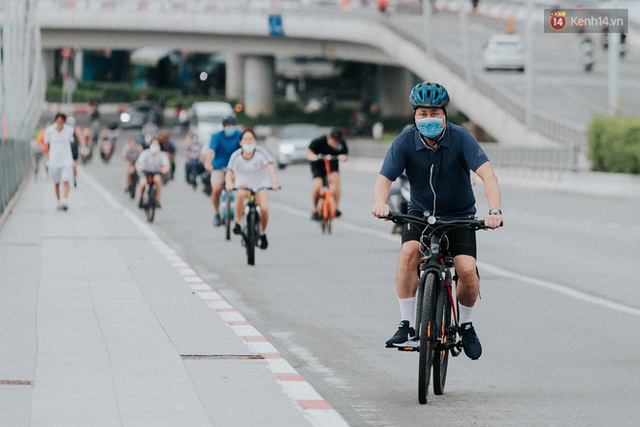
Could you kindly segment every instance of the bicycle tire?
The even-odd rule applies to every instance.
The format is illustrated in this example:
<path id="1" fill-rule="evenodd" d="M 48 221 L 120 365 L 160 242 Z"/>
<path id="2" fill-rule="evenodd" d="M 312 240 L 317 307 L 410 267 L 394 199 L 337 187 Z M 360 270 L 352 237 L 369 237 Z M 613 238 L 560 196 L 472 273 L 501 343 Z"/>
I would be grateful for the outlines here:
<path id="1" fill-rule="evenodd" d="M 225 219 L 224 217 L 225 223 L 225 234 L 226 240 L 230 240 L 231 232 L 231 224 L 232 220 L 231 207 L 231 193 L 225 190 L 222 190 L 226 192 L 225 203 Z"/>
<path id="2" fill-rule="evenodd" d="M 323 234 L 332 234 L 332 220 L 334 212 L 333 212 L 331 204 L 331 198 L 332 196 L 330 190 L 325 190 L 323 195 L 321 211 L 322 217 L 322 228 Z"/>
<path id="3" fill-rule="evenodd" d="M 433 371 L 433 387 L 435 395 L 443 395 L 445 386 L 449 356 L 448 344 L 455 343 L 455 332 L 452 337 L 452 331 L 455 331 L 455 325 L 452 324 L 452 315 L 451 304 L 447 292 L 443 291 L 438 294 L 436 306 L 436 320 L 440 346 L 434 350 Z"/>
<path id="4" fill-rule="evenodd" d="M 130 181 L 129 190 L 130 198 L 133 199 L 135 198 L 135 192 L 138 182 L 138 175 L 136 174 L 130 174 Z"/>
<path id="5" fill-rule="evenodd" d="M 428 391 L 435 350 L 435 340 L 434 309 L 435 287 L 437 283 L 436 272 L 426 272 L 420 280 L 424 280 L 424 292 L 421 311 L 419 343 L 419 373 L 418 396 L 419 403 L 426 404 L 428 399 Z"/>
<path id="6" fill-rule="evenodd" d="M 149 188 L 146 213 L 148 222 L 153 222 L 155 216 L 156 202 L 156 192 L 155 185 L 151 185 Z"/>
<path id="7" fill-rule="evenodd" d="M 251 208 L 247 215 L 246 238 L 246 242 L 247 260 L 249 265 L 255 265 L 255 253 L 257 238 L 256 234 L 257 212 Z"/>
<path id="8" fill-rule="evenodd" d="M 194 166 L 190 169 L 189 176 L 189 184 L 193 187 L 194 191 L 196 190 L 197 186 L 197 173 Z"/>

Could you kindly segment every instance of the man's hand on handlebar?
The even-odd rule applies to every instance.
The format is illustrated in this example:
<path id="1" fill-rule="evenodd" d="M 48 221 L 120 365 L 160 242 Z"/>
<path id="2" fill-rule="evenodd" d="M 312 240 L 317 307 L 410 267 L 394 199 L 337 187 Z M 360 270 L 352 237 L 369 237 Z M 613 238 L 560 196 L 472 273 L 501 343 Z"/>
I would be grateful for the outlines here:
<path id="1" fill-rule="evenodd" d="M 388 216 L 390 212 L 390 208 L 388 204 L 384 203 L 374 203 L 371 211 L 373 216 L 377 217 L 381 217 Z"/>

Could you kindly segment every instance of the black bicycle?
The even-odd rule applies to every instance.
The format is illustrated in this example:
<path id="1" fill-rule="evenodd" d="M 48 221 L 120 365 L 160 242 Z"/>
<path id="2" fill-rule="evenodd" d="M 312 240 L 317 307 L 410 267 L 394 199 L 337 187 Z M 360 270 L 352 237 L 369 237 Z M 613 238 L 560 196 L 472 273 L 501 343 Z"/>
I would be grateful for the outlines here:
<path id="1" fill-rule="evenodd" d="M 433 391 L 436 396 L 444 393 L 449 355 L 456 356 L 460 354 L 462 347 L 462 342 L 458 334 L 458 322 L 459 306 L 455 296 L 456 277 L 453 268 L 453 259 L 447 247 L 447 234 L 451 229 L 464 228 L 472 230 L 489 229 L 481 220 L 473 219 L 446 221 L 436 218 L 426 211 L 422 217 L 394 212 L 380 219 L 389 219 L 398 224 L 410 223 L 423 229 L 420 249 L 422 256 L 418 271 L 419 277 L 416 299 L 416 330 L 417 346 L 398 347 L 399 351 L 419 351 L 419 370 L 418 399 L 421 404 L 427 403 L 428 390 L 431 377 L 431 368 L 433 368 Z"/>
<path id="2" fill-rule="evenodd" d="M 275 190 L 271 187 L 263 187 L 254 189 L 250 188 L 240 188 L 240 190 L 244 190 L 248 192 L 245 202 L 241 227 L 242 245 L 245 246 L 247 255 L 247 261 L 249 265 L 255 265 L 255 251 L 256 247 L 259 243 L 260 231 L 260 211 L 255 199 L 256 193 L 263 188 L 267 190 Z M 239 188 L 232 189 L 236 192 Z"/>
<path id="3" fill-rule="evenodd" d="M 144 172 L 146 183 L 145 187 L 140 196 L 142 201 L 142 206 L 145 211 L 146 217 L 148 222 L 153 222 L 155 215 L 155 211 L 157 206 L 156 197 L 157 191 L 156 184 L 154 180 L 154 176 L 158 173 L 150 172 Z"/>

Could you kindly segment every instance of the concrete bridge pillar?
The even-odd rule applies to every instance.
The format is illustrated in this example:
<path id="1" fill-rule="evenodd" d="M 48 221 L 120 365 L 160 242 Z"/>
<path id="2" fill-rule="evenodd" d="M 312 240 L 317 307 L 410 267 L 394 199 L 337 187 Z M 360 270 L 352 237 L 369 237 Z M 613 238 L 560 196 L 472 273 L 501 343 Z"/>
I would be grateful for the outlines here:
<path id="1" fill-rule="evenodd" d="M 51 83 L 56 75 L 55 62 L 55 52 L 52 50 L 44 50 L 43 48 L 42 53 L 43 63 L 45 70 L 45 74 L 47 83 Z"/>
<path id="2" fill-rule="evenodd" d="M 273 116 L 275 112 L 274 91 L 275 93 L 275 62 L 273 56 L 250 56 L 245 58 L 244 65 L 244 92 L 245 114 L 250 117 L 264 116 L 269 117 Z"/>
<path id="3" fill-rule="evenodd" d="M 244 88 L 243 86 L 244 82 L 244 58 L 238 54 L 230 52 L 226 53 L 226 70 L 225 74 L 226 78 L 225 91 L 225 97 L 231 99 L 241 99 L 243 94 Z"/>
<path id="4" fill-rule="evenodd" d="M 396 117 L 405 115 L 409 116 L 412 112 L 408 101 L 410 92 L 412 88 L 412 76 L 411 72 L 404 68 L 392 66 L 383 66 L 382 71 L 382 84 L 380 96 L 380 101 L 381 113 L 383 117 Z"/>

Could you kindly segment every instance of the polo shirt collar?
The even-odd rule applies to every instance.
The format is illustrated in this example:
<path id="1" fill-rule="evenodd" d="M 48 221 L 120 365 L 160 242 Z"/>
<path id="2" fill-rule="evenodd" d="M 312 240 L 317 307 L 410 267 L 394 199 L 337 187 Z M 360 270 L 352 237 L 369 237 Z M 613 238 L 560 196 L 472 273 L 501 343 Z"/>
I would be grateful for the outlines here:
<path id="1" fill-rule="evenodd" d="M 450 132 L 450 123 L 447 122 L 444 133 L 443 134 L 438 141 L 439 146 L 446 147 L 450 147 L 450 137 L 449 139 Z M 427 149 L 426 143 L 422 139 L 420 134 L 418 130 L 414 128 L 414 144 L 416 151 Z"/>

